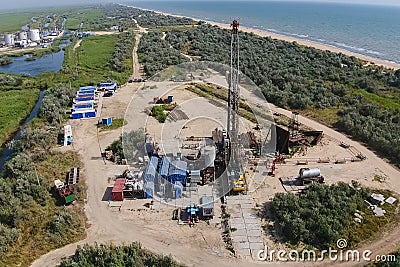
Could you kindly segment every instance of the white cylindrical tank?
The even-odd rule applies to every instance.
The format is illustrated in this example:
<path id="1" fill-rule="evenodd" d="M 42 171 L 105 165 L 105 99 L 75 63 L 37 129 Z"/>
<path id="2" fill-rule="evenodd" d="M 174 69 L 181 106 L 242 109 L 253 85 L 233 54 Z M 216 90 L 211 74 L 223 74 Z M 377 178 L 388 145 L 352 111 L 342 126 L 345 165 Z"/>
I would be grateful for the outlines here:
<path id="1" fill-rule="evenodd" d="M 4 38 L 6 46 L 7 45 L 14 45 L 15 43 L 15 38 L 14 34 L 5 34 Z"/>
<path id="2" fill-rule="evenodd" d="M 20 40 L 27 40 L 27 32 L 23 31 L 21 33 L 20 31 L 18 35 L 19 39 Z"/>
<path id="3" fill-rule="evenodd" d="M 301 168 L 299 172 L 300 178 L 308 178 L 319 177 L 321 173 L 319 168 L 310 168 L 312 169 L 306 168 Z"/>
<path id="4" fill-rule="evenodd" d="M 29 31 L 29 39 L 32 41 L 40 41 L 40 33 L 38 29 L 32 29 L 30 30 Z"/>

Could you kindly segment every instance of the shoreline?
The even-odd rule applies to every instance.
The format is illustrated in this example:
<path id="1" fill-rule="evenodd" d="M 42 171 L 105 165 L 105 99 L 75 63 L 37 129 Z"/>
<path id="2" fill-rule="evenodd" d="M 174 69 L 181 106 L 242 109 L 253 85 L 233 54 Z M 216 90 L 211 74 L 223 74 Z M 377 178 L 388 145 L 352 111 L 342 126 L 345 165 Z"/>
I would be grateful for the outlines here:
<path id="1" fill-rule="evenodd" d="M 290 42 L 295 42 L 303 46 L 312 47 L 321 50 L 326 50 L 335 53 L 341 53 L 346 55 L 355 57 L 373 64 L 395 70 L 400 69 L 400 63 L 391 62 L 386 60 L 380 59 L 354 52 L 344 49 L 336 47 L 332 45 L 321 43 L 305 39 L 298 38 L 289 36 L 255 28 L 247 27 L 240 26 L 239 30 L 243 32 L 252 33 L 262 37 L 271 37 L 269 38 Z M 126 6 L 146 11 L 151 11 L 157 14 L 161 14 L 161 15 L 192 19 L 194 22 L 203 21 L 210 25 L 219 27 L 223 29 L 230 29 L 230 25 L 219 22 L 195 18 L 188 16 L 171 14 L 171 13 L 160 11 L 143 8 L 129 5 Z"/>

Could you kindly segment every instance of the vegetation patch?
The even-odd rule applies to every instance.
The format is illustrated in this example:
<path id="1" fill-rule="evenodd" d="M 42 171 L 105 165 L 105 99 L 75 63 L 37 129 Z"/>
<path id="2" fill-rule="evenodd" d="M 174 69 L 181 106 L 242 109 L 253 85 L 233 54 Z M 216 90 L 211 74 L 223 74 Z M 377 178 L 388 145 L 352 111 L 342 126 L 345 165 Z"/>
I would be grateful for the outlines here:
<path id="1" fill-rule="evenodd" d="M 398 98 L 392 97 L 385 95 L 379 95 L 375 93 L 371 93 L 364 90 L 358 89 L 359 90 L 354 90 L 354 94 L 358 94 L 363 96 L 364 97 L 370 102 L 375 104 L 383 108 L 387 109 L 396 110 L 400 110 L 400 103 Z"/>
<path id="2" fill-rule="evenodd" d="M 100 121 L 98 125 L 97 125 L 100 131 L 105 131 L 114 130 L 119 128 L 125 125 L 126 125 L 127 122 L 122 118 L 113 118 L 112 120 L 112 124 L 110 125 L 103 125 Z"/>
<path id="3" fill-rule="evenodd" d="M 167 114 L 165 110 L 165 105 L 154 105 L 151 110 L 151 114 L 158 122 L 163 123 L 164 123 L 167 118 Z"/>
<path id="4" fill-rule="evenodd" d="M 173 260 L 171 256 L 166 256 L 153 253 L 143 248 L 140 243 L 135 242 L 131 244 L 123 246 L 117 246 L 110 244 L 96 244 L 92 246 L 86 244 L 77 248 L 74 255 L 62 261 L 59 267 L 80 267 L 87 266 L 85 267 L 110 266 L 133 266 L 137 267 L 142 266 L 150 266 L 148 267 L 157 266 L 182 267 L 185 265 L 180 264 Z"/>
<path id="5" fill-rule="evenodd" d="M 370 189 L 361 187 L 355 182 L 352 187 L 344 183 L 329 186 L 318 184 L 313 184 L 298 194 L 287 193 L 289 194 L 280 193 L 276 194 L 268 209 L 266 214 L 271 215 L 280 234 L 284 240 L 289 242 L 294 245 L 303 244 L 321 249 L 325 249 L 329 247 L 336 247 L 336 241 L 341 238 L 346 239 L 350 247 L 353 247 L 360 242 L 368 239 L 374 236 L 390 223 L 392 223 L 398 216 L 396 205 L 386 204 L 380 206 L 387 211 L 383 217 L 376 217 L 371 210 L 365 207 L 363 201 L 367 199 L 371 193 Z M 354 220 L 356 212 L 361 219 L 361 224 Z M 384 193 L 385 198 L 389 196 L 391 192 L 378 192 L 376 193 Z"/>
<path id="6" fill-rule="evenodd" d="M 32 89 L 28 90 L 20 90 L 0 91 L 0 107 L 1 105 L 0 114 L 0 144 L 2 144 L 9 139 L 16 130 L 21 123 L 30 113 L 38 98 L 39 90 Z"/>
<path id="7" fill-rule="evenodd" d="M 73 11 L 69 14 L 65 27 L 66 30 L 93 30 L 93 24 L 94 24 L 100 20 L 98 19 L 105 15 L 102 9 L 93 7 L 89 8 L 85 8 L 70 10 Z"/>
<path id="8" fill-rule="evenodd" d="M 113 151 L 113 158 L 112 160 L 118 164 L 122 164 L 122 159 L 127 159 L 129 163 L 136 160 L 138 156 L 142 156 L 146 153 L 144 152 L 145 140 L 146 136 L 143 129 L 139 129 L 137 130 L 123 133 L 123 135 L 117 140 L 116 140 L 105 149 Z"/>
<path id="9" fill-rule="evenodd" d="M 11 12 L 7 13 L 4 12 L 0 13 L 0 32 L 4 33 L 5 32 L 12 32 L 20 30 L 22 25 L 29 23 L 31 18 L 38 15 L 43 12 Z"/>
<path id="10" fill-rule="evenodd" d="M 0 198 L 2 205 L 0 209 L 1 232 L 5 233 L 1 248 L 0 261 L 0 266 L 28 266 L 35 259 L 51 250 L 82 239 L 85 234 L 85 215 L 82 208 L 84 196 L 83 189 L 75 189 L 79 197 L 76 203 L 67 207 L 57 206 L 56 195 L 53 188 L 54 179 L 64 180 L 70 168 L 81 166 L 78 156 L 72 152 L 64 154 L 59 152 L 52 152 L 34 160 L 30 154 L 20 153 L 6 163 L 4 173 L 0 180 Z M 84 187 L 83 183 L 78 187 Z"/>

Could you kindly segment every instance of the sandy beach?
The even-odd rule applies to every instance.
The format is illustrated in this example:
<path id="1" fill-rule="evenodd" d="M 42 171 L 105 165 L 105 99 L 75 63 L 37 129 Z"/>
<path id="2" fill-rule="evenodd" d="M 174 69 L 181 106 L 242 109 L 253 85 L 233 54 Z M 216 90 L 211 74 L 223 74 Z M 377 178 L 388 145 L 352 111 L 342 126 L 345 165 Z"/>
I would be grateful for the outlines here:
<path id="1" fill-rule="evenodd" d="M 292 37 L 252 28 L 240 26 L 240 30 L 244 32 L 254 33 L 255 34 L 264 37 L 272 37 L 270 38 L 291 42 L 296 42 L 301 45 L 312 47 L 322 50 L 327 50 L 336 53 L 341 53 L 349 56 L 353 56 L 377 65 L 383 66 L 387 68 L 394 69 L 400 69 L 400 64 L 376 58 L 371 57 L 356 53 L 329 45 L 299 38 Z M 186 16 L 177 15 L 165 12 L 153 10 L 130 6 L 142 10 L 152 11 L 158 14 L 177 17 L 183 17 L 192 19 L 195 21 L 201 21 L 198 19 Z M 214 25 L 225 29 L 229 29 L 230 25 L 213 21 L 205 20 L 200 20 L 212 25 Z"/>

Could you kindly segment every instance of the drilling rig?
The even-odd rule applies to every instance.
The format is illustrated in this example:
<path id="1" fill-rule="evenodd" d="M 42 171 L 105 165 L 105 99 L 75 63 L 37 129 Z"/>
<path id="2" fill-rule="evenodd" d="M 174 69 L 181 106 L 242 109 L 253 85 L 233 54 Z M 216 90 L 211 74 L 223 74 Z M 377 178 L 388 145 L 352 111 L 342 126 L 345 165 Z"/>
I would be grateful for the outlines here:
<path id="1" fill-rule="evenodd" d="M 226 161 L 227 167 L 227 174 L 229 179 L 233 184 L 232 190 L 235 192 L 244 192 L 246 189 L 246 183 L 240 157 L 239 122 L 238 114 L 239 106 L 239 98 L 240 94 L 239 83 L 239 41 L 238 32 L 239 22 L 235 19 L 231 24 L 231 36 L 230 69 L 228 79 L 229 88 L 228 93 L 228 109 L 227 132 L 229 140 L 227 157 Z"/>

